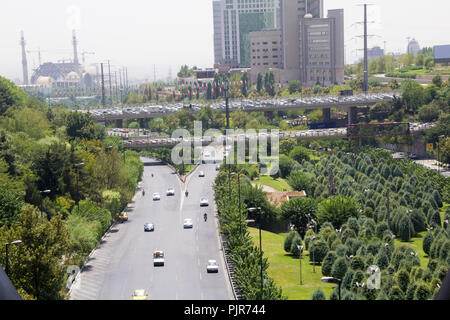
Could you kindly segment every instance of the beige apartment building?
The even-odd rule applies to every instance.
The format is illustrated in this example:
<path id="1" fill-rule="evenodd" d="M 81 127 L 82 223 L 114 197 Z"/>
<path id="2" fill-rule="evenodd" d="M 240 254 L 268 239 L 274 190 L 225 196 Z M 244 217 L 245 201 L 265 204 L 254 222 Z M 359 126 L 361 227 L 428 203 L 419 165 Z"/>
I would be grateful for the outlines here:
<path id="1" fill-rule="evenodd" d="M 251 68 L 250 77 L 252 83 L 256 82 L 258 73 L 264 74 L 269 70 L 278 70 L 282 68 L 282 46 L 281 29 L 271 29 L 255 32 L 251 32 L 250 35 Z M 274 73 L 279 75 L 279 71 Z"/>

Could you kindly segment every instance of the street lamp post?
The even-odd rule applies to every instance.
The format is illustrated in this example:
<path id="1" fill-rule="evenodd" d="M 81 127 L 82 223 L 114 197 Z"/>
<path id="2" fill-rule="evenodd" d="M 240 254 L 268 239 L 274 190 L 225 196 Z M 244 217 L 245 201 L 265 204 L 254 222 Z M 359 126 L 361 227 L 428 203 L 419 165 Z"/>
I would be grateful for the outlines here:
<path id="1" fill-rule="evenodd" d="M 323 282 L 328 283 L 333 283 L 338 284 L 338 292 L 339 300 L 341 300 L 341 286 L 342 280 L 337 278 L 331 277 L 324 277 L 320 280 Z"/>
<path id="2" fill-rule="evenodd" d="M 79 168 L 81 168 L 85 166 L 85 163 L 78 163 L 80 164 L 76 164 L 75 166 L 77 173 L 77 196 L 79 197 Z M 79 211 L 79 206 L 80 198 L 78 198 L 77 204 L 78 208 L 78 213 Z"/>
<path id="3" fill-rule="evenodd" d="M 240 175 L 242 174 L 238 173 L 232 173 L 231 176 L 237 175 L 238 179 L 238 198 L 239 204 L 240 222 L 240 233 L 242 237 L 242 213 L 241 196 L 241 192 Z"/>
<path id="4" fill-rule="evenodd" d="M 5 244 L 6 248 L 6 260 L 5 271 L 6 275 L 9 275 L 9 246 L 12 245 L 20 245 L 22 242 L 22 240 L 16 240 L 16 241 L 9 243 L 7 243 Z"/>
<path id="5" fill-rule="evenodd" d="M 304 247 L 303 245 L 298 245 L 297 248 L 298 246 L 300 261 L 300 285 L 303 285 L 302 280 L 302 254 Z"/>
<path id="6" fill-rule="evenodd" d="M 261 300 L 262 300 L 263 294 L 264 285 L 263 270 L 263 260 L 262 241 L 262 234 L 261 223 L 258 223 L 259 232 L 260 252 L 260 269 L 261 285 L 261 289 L 260 287 L 261 293 L 260 291 L 261 296 Z M 248 211 L 251 212 L 255 212 L 259 210 L 261 210 L 261 208 L 249 208 Z M 253 222 L 257 222 L 254 220 L 248 220 L 246 222 L 248 223 Z"/>
<path id="7" fill-rule="evenodd" d="M 42 194 L 47 194 L 47 195 L 51 193 L 51 190 L 46 190 L 42 191 L 39 191 L 41 195 Z M 40 203 L 40 211 L 42 215 L 43 213 L 43 207 L 42 209 L 43 202 L 43 198 Z"/>
<path id="8" fill-rule="evenodd" d="M 226 102 L 226 115 L 227 125 L 227 129 L 230 129 L 230 120 L 229 103 L 229 82 L 227 79 L 224 83 L 224 94 Z"/>
<path id="9" fill-rule="evenodd" d="M 317 234 L 317 222 L 312 218 L 310 214 L 309 213 L 308 217 L 310 221 L 310 226 L 311 228 L 313 224 L 314 226 L 315 231 L 315 235 L 312 239 L 312 241 L 313 243 L 316 238 Z M 315 274 L 315 253 L 313 250 L 313 271 Z"/>

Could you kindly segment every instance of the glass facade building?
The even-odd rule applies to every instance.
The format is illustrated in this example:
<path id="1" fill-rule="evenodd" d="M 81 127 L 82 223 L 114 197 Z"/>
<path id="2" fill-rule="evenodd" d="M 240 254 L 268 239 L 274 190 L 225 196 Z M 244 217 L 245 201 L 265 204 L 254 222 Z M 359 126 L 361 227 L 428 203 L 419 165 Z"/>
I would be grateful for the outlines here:
<path id="1" fill-rule="evenodd" d="M 214 0 L 213 5 L 214 15 L 215 63 L 235 67 L 249 68 L 251 63 L 250 42 L 250 33 L 256 31 L 267 29 L 279 28 L 280 15 L 279 0 Z"/>

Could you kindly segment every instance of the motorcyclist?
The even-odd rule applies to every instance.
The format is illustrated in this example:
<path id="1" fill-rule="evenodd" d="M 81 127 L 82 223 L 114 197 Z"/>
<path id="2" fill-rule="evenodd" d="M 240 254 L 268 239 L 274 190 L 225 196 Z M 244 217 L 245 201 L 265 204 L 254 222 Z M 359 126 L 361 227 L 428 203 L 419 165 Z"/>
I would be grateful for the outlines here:
<path id="1" fill-rule="evenodd" d="M 145 190 L 142 190 L 142 195 L 145 196 Z"/>
<path id="2" fill-rule="evenodd" d="M 187 196 L 185 197 L 188 197 L 189 193 L 186 189 L 185 195 Z"/>
<path id="3" fill-rule="evenodd" d="M 207 220 L 207 212 L 206 214 L 205 212 L 204 217 L 205 223 Z"/>

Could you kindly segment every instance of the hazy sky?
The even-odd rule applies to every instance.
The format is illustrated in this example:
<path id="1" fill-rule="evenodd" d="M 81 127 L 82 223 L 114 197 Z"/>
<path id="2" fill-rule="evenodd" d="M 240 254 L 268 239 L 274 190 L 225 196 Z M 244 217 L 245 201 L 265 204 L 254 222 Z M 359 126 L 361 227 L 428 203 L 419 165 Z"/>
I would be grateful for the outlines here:
<path id="1" fill-rule="evenodd" d="M 170 68 L 174 77 L 182 64 L 195 65 L 199 67 L 213 67 L 213 31 L 212 0 L 129 0 L 125 1 L 111 0 L 33 0 L 2 0 L 0 7 L 0 74 L 14 80 L 22 78 L 20 39 L 20 30 L 24 31 L 28 50 L 41 49 L 43 62 L 72 58 L 71 33 L 70 27 L 78 26 L 79 51 L 94 51 L 96 55 L 86 55 L 87 62 L 94 63 L 110 60 L 114 67 L 127 66 L 130 79 L 146 79 L 153 80 L 155 64 L 157 78 L 168 78 Z M 407 37 L 415 37 L 423 47 L 438 44 L 450 44 L 450 0 L 440 0 L 423 1 L 415 0 L 371 0 L 373 6 L 369 7 L 369 21 L 375 21 L 369 27 L 369 34 L 377 35 L 369 39 L 369 46 L 379 45 L 383 48 L 385 40 L 388 52 L 406 51 Z M 353 61 L 361 55 L 362 39 L 355 37 L 363 33 L 362 25 L 356 23 L 363 20 L 363 11 L 360 0 L 324 0 L 326 9 L 345 8 L 346 54 L 347 62 Z M 38 64 L 38 55 L 30 52 L 28 59 L 30 70 Z"/>

